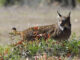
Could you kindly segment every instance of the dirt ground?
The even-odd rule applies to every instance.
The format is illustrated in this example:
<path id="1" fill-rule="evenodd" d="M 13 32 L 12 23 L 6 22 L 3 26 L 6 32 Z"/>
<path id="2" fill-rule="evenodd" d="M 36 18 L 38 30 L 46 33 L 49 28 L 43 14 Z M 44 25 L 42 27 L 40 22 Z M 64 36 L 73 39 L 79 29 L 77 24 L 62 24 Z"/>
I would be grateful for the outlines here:
<path id="1" fill-rule="evenodd" d="M 21 31 L 27 29 L 28 27 L 40 25 L 45 25 L 57 23 L 57 18 L 58 14 L 57 16 L 57 10 L 60 10 L 60 13 L 64 15 L 68 15 L 68 12 L 71 10 L 71 18 L 72 28 L 72 32 L 76 32 L 77 35 L 80 35 L 79 32 L 80 34 L 80 9 L 77 8 L 72 10 L 71 9 L 66 9 L 56 8 L 51 8 L 47 7 L 43 8 L 44 7 L 40 8 L 29 8 L 24 6 L 22 7 L 18 7 L 12 6 L 14 7 L 6 7 L 8 8 L 1 7 L 0 10 L 0 45 L 5 45 L 9 43 L 10 41 L 9 36 L 9 32 L 11 32 L 11 28 L 14 27 L 18 28 L 16 29 Z"/>

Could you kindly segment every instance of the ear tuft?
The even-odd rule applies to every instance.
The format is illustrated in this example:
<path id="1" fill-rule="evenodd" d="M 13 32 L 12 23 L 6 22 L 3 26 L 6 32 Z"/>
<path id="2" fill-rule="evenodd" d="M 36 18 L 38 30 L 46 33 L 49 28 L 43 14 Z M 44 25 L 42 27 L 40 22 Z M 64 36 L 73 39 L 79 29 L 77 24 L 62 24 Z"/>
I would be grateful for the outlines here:
<path id="1" fill-rule="evenodd" d="M 59 16 L 59 17 L 63 17 L 62 16 L 57 10 L 57 12 Z"/>
<path id="2" fill-rule="evenodd" d="M 71 13 L 71 12 L 70 10 L 68 17 L 70 17 Z"/>

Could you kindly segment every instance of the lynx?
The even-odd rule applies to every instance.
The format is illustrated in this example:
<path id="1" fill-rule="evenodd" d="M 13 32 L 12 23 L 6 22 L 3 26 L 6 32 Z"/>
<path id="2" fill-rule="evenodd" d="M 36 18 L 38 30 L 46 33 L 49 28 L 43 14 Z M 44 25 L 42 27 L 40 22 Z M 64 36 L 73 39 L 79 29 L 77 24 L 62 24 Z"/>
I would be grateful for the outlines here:
<path id="1" fill-rule="evenodd" d="M 58 41 L 68 40 L 69 36 L 70 38 L 71 32 L 71 28 L 70 15 L 71 13 L 68 14 L 68 16 L 62 16 L 57 10 L 58 16 L 59 14 L 59 19 L 57 24 L 54 24 L 43 26 L 32 27 L 27 29 L 23 31 L 17 31 L 15 27 L 13 28 L 12 29 L 14 34 L 19 35 L 21 36 L 23 40 L 32 41 L 38 39 L 44 38 L 45 40 L 49 38 L 54 39 Z"/>

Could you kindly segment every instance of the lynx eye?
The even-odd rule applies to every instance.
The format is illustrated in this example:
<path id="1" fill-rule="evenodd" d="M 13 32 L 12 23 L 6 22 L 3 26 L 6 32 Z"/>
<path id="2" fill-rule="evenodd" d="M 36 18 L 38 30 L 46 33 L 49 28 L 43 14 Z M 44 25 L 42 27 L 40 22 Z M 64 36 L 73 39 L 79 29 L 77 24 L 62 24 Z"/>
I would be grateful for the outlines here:
<path id="1" fill-rule="evenodd" d="M 62 22 L 65 22 L 66 20 L 64 16 L 62 19 Z"/>

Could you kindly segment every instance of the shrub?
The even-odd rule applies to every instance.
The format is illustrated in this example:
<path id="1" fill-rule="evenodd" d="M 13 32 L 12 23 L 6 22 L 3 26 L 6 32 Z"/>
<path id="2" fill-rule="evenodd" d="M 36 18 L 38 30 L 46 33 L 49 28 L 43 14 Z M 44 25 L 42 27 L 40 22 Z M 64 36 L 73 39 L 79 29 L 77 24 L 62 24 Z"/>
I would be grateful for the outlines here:
<path id="1" fill-rule="evenodd" d="M 6 0 L 0 0 L 0 6 L 3 6 L 5 4 Z"/>
<path id="2" fill-rule="evenodd" d="M 27 42 L 26 41 L 22 42 L 24 41 L 18 41 L 22 43 L 19 44 L 18 42 L 15 42 L 15 44 L 8 45 L 4 46 L 6 47 L 0 46 L 0 59 L 9 60 L 20 60 L 22 58 L 26 59 L 24 58 L 29 57 L 35 59 L 33 57 L 37 55 L 41 55 L 42 56 L 44 52 L 46 53 L 48 57 L 53 56 L 57 56 L 58 57 L 62 56 L 66 57 L 67 56 L 68 57 L 74 55 L 72 56 L 77 56 L 79 53 L 80 46 L 80 42 L 78 36 L 76 39 L 76 34 L 74 33 L 71 38 L 67 41 L 58 42 L 54 40 L 50 39 L 48 39 L 48 41 L 43 40 L 43 38 L 40 42 L 39 40 Z"/>

